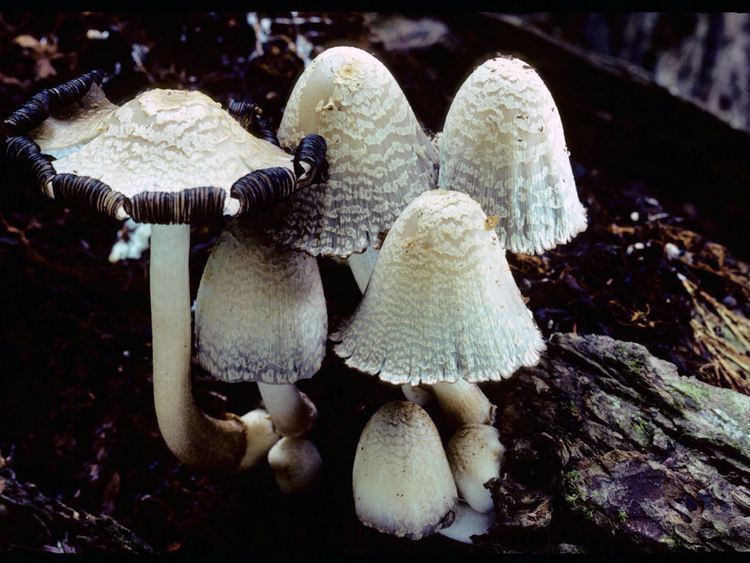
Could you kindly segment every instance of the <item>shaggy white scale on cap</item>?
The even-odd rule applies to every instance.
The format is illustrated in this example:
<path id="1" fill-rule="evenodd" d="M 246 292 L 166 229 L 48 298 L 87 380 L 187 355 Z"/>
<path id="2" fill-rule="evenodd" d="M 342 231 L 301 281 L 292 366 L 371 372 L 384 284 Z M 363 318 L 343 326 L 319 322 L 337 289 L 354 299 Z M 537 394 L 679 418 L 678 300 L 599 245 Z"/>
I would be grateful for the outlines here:
<path id="1" fill-rule="evenodd" d="M 117 191 L 129 197 L 145 191 L 177 192 L 187 188 L 206 186 L 222 188 L 228 191 L 237 179 L 255 170 L 272 167 L 284 167 L 292 169 L 292 156 L 277 147 L 250 134 L 216 102 L 201 92 L 157 89 L 145 92 L 116 109 L 106 120 L 106 129 L 76 151 L 54 162 L 57 173 L 69 173 L 96 178 Z"/>
<path id="2" fill-rule="evenodd" d="M 44 153 L 60 158 L 78 149 L 83 144 L 91 140 L 106 130 L 112 114 L 119 108 L 107 99 L 100 84 L 94 83 L 87 94 L 76 104 L 61 115 L 48 117 L 31 135 Z"/>
<path id="3" fill-rule="evenodd" d="M 353 490 L 357 517 L 366 525 L 385 533 L 417 540 L 451 524 L 457 503 L 457 491 L 437 429 L 425 410 L 409 401 L 395 401 L 382 406 L 368 422 L 362 433 L 358 444 L 353 467 Z"/>
<path id="4" fill-rule="evenodd" d="M 478 204 L 467 195 L 455 191 L 435 190 L 423 193 L 408 206 L 394 224 L 386 239 L 366 293 L 352 319 L 330 338 L 337 343 L 334 350 L 349 366 L 394 384 L 434 384 L 441 381 L 455 382 L 460 379 L 475 382 L 506 379 L 519 368 L 536 364 L 544 344 L 531 313 L 525 306 L 491 223 Z"/>
<path id="5" fill-rule="evenodd" d="M 343 257 L 362 252 L 370 245 L 380 247 L 380 233 L 386 232 L 406 205 L 421 192 L 435 187 L 438 153 L 419 124 L 404 94 L 387 68 L 369 53 L 353 47 L 336 47 L 325 51 L 313 60 L 296 83 L 286 107 L 279 131 L 280 142 L 286 146 L 295 146 L 306 134 L 321 134 L 327 142 L 328 182 L 295 192 L 289 200 L 289 208 L 275 237 L 283 243 L 315 255 L 333 255 Z"/>
<path id="6" fill-rule="evenodd" d="M 195 323 L 198 360 L 214 377 L 228 382 L 249 381 L 277 384 L 286 384 L 312 377 L 319 369 L 324 356 L 327 331 L 327 312 L 320 275 L 315 258 L 280 246 L 240 221 L 233 221 L 222 234 L 207 262 L 196 298 Z"/>
<path id="7" fill-rule="evenodd" d="M 587 227 L 586 212 L 578 198 L 560 117 L 551 94 L 535 70 L 522 60 L 513 58 L 494 58 L 480 65 L 460 87 L 448 112 L 440 142 L 440 160 L 439 187 L 466 192 L 478 201 L 487 213 L 498 217 L 497 228 L 500 244 L 514 252 L 539 254 L 559 244 L 566 243 Z"/>

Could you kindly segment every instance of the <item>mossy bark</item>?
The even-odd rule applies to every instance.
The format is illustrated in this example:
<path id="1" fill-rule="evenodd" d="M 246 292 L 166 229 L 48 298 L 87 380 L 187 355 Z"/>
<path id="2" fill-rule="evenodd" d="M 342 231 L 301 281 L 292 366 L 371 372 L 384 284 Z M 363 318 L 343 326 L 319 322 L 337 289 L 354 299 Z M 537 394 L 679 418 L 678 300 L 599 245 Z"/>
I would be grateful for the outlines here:
<path id="1" fill-rule="evenodd" d="M 498 426 L 507 449 L 503 476 L 490 484 L 499 520 L 489 540 L 500 550 L 526 550 L 532 537 L 542 550 L 567 551 L 573 545 L 582 550 L 750 550 L 750 397 L 731 390 L 714 387 L 691 377 L 681 377 L 674 365 L 653 357 L 643 345 L 618 341 L 608 337 L 554 334 L 538 367 L 521 371 L 490 397 L 499 405 Z"/>

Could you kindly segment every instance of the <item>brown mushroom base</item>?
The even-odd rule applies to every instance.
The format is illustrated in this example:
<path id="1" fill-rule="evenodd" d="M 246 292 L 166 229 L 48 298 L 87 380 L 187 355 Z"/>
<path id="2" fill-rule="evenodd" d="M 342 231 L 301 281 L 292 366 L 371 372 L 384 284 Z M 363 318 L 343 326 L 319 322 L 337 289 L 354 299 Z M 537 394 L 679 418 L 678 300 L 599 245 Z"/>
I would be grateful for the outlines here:
<path id="1" fill-rule="evenodd" d="M 190 225 L 154 225 L 152 229 L 150 275 L 153 352 L 153 375 L 154 397 L 158 426 L 170 450 L 186 465 L 200 470 L 230 472 L 247 468 L 256 463 L 279 438 L 274 429 L 269 417 L 251 413 L 242 418 L 229 414 L 224 421 L 208 416 L 196 405 L 192 394 L 191 371 L 191 326 L 188 269 Z"/>

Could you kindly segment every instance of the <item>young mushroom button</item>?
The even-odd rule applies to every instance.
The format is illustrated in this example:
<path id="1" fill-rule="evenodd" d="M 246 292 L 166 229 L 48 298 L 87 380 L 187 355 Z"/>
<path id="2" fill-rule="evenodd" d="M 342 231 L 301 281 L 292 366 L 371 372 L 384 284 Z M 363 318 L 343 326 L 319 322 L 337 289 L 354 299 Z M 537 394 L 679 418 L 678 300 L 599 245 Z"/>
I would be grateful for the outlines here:
<path id="1" fill-rule="evenodd" d="M 44 193 L 71 206 L 121 219 L 131 217 L 135 222 L 153 223 L 151 246 L 150 277 L 153 344 L 154 395 L 158 425 L 168 446 L 181 461 L 195 468 L 224 471 L 242 469 L 258 462 L 278 438 L 267 414 L 256 410 L 241 418 L 231 414 L 216 419 L 203 413 L 193 400 L 190 373 L 191 339 L 189 285 L 188 281 L 190 224 L 223 215 L 238 215 L 262 204 L 281 200 L 303 183 L 303 179 L 323 167 L 325 144 L 320 136 L 304 139 L 294 156 L 244 130 L 220 105 L 201 93 L 172 90 L 151 90 L 118 107 L 107 101 L 101 88 L 103 75 L 95 70 L 55 88 L 40 91 L 4 121 L 5 149 L 10 159 L 30 169 Z M 51 163 L 44 151 L 61 157 Z"/>
<path id="2" fill-rule="evenodd" d="M 510 57 L 501 57 L 486 61 L 469 76 L 458 91 L 449 109 L 440 141 L 440 158 L 439 187 L 464 192 L 476 199 L 488 215 L 497 217 L 496 226 L 501 246 L 514 252 L 538 254 L 568 241 L 586 228 L 586 210 L 579 201 L 566 145 L 560 116 L 550 92 L 534 69 L 522 60 Z"/>
<path id="3" fill-rule="evenodd" d="M 381 237 L 390 227 L 404 207 L 418 194 L 436 186 L 438 153 L 418 122 L 402 91 L 391 74 L 383 64 L 365 51 L 352 47 L 335 47 L 325 51 L 313 60 L 296 83 L 288 101 L 279 130 L 279 138 L 283 146 L 295 146 L 306 134 L 317 133 L 327 140 L 328 179 L 315 189 L 301 190 L 291 197 L 279 228 L 272 234 L 281 242 L 312 254 L 347 258 L 360 288 L 364 290 L 376 259 Z"/>
<path id="4" fill-rule="evenodd" d="M 288 249 L 274 242 L 242 218 L 230 223 L 220 237 L 207 262 L 197 295 L 195 313 L 196 346 L 199 363 L 215 377 L 227 382 L 252 381 L 257 383 L 265 405 L 278 432 L 284 437 L 298 437 L 309 430 L 316 416 L 315 406 L 293 385 L 297 381 L 312 377 L 319 369 L 324 356 L 327 331 L 327 309 L 316 259 L 306 254 Z M 274 467 L 282 467 L 286 455 L 306 458 L 318 456 L 314 446 L 303 440 L 285 441 L 269 459 Z M 305 466 L 312 472 L 307 477 L 312 480 L 317 465 L 313 463 Z M 298 468 L 305 464 L 294 463 Z"/>
<path id="5" fill-rule="evenodd" d="M 457 504 L 457 491 L 437 429 L 427 413 L 416 404 L 405 401 L 394 401 L 383 406 L 369 420 L 362 433 L 358 444 L 353 467 L 353 490 L 356 513 L 361 522 L 381 532 L 417 540 L 451 524 Z"/>

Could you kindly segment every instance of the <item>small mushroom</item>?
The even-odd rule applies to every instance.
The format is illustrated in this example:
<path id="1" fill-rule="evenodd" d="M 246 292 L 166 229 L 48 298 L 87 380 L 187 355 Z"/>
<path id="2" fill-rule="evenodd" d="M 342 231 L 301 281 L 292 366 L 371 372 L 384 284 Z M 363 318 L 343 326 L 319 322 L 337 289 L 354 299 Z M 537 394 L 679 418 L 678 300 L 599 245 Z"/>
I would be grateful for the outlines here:
<path id="1" fill-rule="evenodd" d="M 305 183 L 300 178 L 322 166 L 325 146 L 320 137 L 308 137 L 293 156 L 245 131 L 220 105 L 201 93 L 172 90 L 150 90 L 117 108 L 108 102 L 99 88 L 104 76 L 96 70 L 59 86 L 39 92 L 2 122 L 6 155 L 33 173 L 40 189 L 50 197 L 86 212 L 101 213 L 120 220 L 130 217 L 138 223 L 152 223 L 150 277 L 153 347 L 153 384 L 158 426 L 169 448 L 183 462 L 195 468 L 231 472 L 254 464 L 278 438 L 267 417 L 258 412 L 241 417 L 228 413 L 219 419 L 205 415 L 194 401 L 191 386 L 191 333 L 189 275 L 190 224 L 225 215 L 239 215 L 265 203 L 277 201 Z M 50 163 L 43 151 L 62 157 Z"/>
<path id="2" fill-rule="evenodd" d="M 268 451 L 268 462 L 274 473 L 277 484 L 282 491 L 287 494 L 297 494 L 308 490 L 319 474 L 322 461 L 319 452 L 312 442 L 300 437 L 283 437 Z"/>
<path id="3" fill-rule="evenodd" d="M 446 450 L 447 455 L 460 496 L 477 512 L 485 513 L 493 510 L 494 506 L 491 494 L 485 485 L 490 480 L 499 477 L 505 448 L 500 441 L 498 430 L 492 426 L 481 424 L 471 424 L 462 427 L 452 435 L 448 443 Z"/>
<path id="4" fill-rule="evenodd" d="M 246 220 L 233 220 L 219 238 L 206 264 L 197 295 L 195 309 L 196 346 L 198 361 L 216 378 L 227 382 L 252 381 L 257 383 L 262 397 L 277 430 L 282 436 L 293 437 L 307 433 L 315 418 L 316 408 L 293 384 L 297 381 L 310 378 L 318 371 L 324 357 L 327 332 L 327 311 L 320 274 L 315 258 L 276 244 Z"/>
<path id="5" fill-rule="evenodd" d="M 439 187 L 464 192 L 476 199 L 489 216 L 494 216 L 500 245 L 514 252 L 539 254 L 559 244 L 566 243 L 587 227 L 586 212 L 578 198 L 559 113 L 549 91 L 535 70 L 522 60 L 510 57 L 498 57 L 487 61 L 474 70 L 458 90 L 448 112 L 440 141 L 440 156 Z"/>
<path id="6" fill-rule="evenodd" d="M 306 134 L 317 133 L 327 140 L 328 179 L 315 189 L 297 191 L 290 199 L 287 210 L 274 236 L 281 242 L 314 255 L 347 257 L 358 284 L 364 290 L 377 257 L 381 234 L 387 231 L 403 209 L 418 194 L 435 186 L 438 152 L 422 129 L 404 94 L 387 68 L 371 54 L 353 47 L 336 47 L 326 50 L 313 60 L 296 83 L 288 101 L 279 130 L 281 146 L 295 146 Z"/>
<path id="7" fill-rule="evenodd" d="M 427 413 L 416 404 L 406 401 L 394 401 L 381 407 L 366 424 L 358 444 L 353 467 L 353 490 L 356 513 L 361 522 L 381 532 L 417 540 L 451 524 L 457 504 L 457 491 L 437 429 Z"/>

